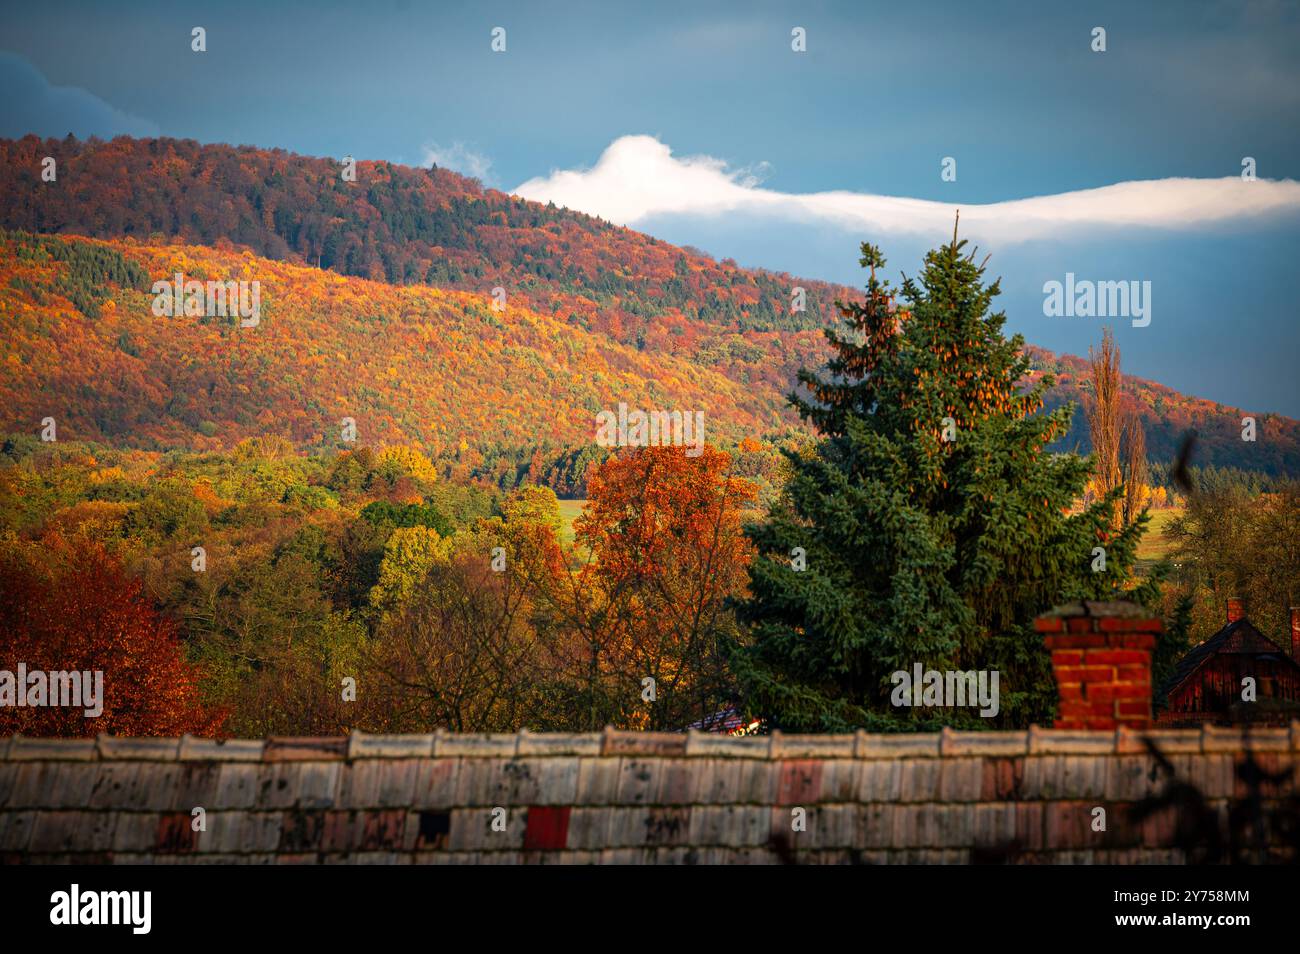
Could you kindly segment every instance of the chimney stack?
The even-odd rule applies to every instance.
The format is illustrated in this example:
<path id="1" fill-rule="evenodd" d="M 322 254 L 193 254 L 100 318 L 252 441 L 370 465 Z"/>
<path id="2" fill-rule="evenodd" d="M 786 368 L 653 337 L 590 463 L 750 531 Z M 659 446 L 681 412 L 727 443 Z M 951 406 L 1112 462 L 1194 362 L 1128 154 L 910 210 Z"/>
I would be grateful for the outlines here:
<path id="1" fill-rule="evenodd" d="M 1244 615 L 1244 601 L 1239 597 L 1229 597 L 1227 600 L 1227 623 L 1230 624 L 1240 620 Z"/>
<path id="2" fill-rule="evenodd" d="M 1118 727 L 1145 729 L 1152 725 L 1152 653 L 1164 623 L 1133 603 L 1084 601 L 1059 607 L 1036 618 L 1035 629 L 1044 635 L 1060 695 L 1055 728 L 1112 731 Z"/>
<path id="3" fill-rule="evenodd" d="M 1291 643 L 1290 647 L 1292 658 L 1300 663 L 1300 607 L 1290 607 L 1290 617 Z"/>

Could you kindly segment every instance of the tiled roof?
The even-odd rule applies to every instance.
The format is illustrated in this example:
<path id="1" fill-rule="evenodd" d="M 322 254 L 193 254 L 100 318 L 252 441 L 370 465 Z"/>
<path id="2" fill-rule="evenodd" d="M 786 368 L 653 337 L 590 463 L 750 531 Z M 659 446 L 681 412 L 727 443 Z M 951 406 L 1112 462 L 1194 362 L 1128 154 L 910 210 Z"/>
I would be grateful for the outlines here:
<path id="1" fill-rule="evenodd" d="M 1300 721 L 1287 727 L 1096 732 L 1053 730 L 876 735 L 736 737 L 712 733 L 447 734 L 215 741 L 198 739 L 0 739 L 0 863 L 520 863 L 769 863 L 792 857 L 801 862 L 957 863 L 983 859 L 989 850 L 1013 852 L 1018 860 L 1042 862 L 1174 863 L 1181 860 L 1169 827 L 1127 822 L 1127 810 L 1165 784 L 1143 740 L 1150 737 L 1222 816 L 1240 784 L 1233 771 L 1235 759 L 1249 749 L 1269 773 L 1291 776 L 1300 760 Z M 1108 833 L 1093 832 L 1091 808 L 1102 803 L 1110 813 Z M 798 812 L 807 826 L 791 827 Z"/>
<path id="2" fill-rule="evenodd" d="M 609 729 L 591 733 L 433 733 L 422 735 L 388 735 L 357 732 L 337 737 L 270 737 L 264 740 L 216 740 L 187 736 L 176 738 L 124 738 L 105 735 L 81 739 L 0 737 L 0 761 L 227 762 L 315 762 L 365 759 L 460 758 L 573 756 L 594 757 L 618 756 L 761 759 L 858 759 L 1138 753 L 1146 750 L 1143 739 L 1150 738 L 1169 754 L 1300 750 L 1300 720 L 1287 727 L 1259 728 L 1204 726 L 1193 729 L 1169 729 L 1097 731 L 1052 729 L 1035 726 L 1019 731 L 962 731 L 946 728 L 938 732 L 881 734 L 799 735 L 775 731 L 768 735 L 739 737 L 705 732 L 646 732 Z"/>

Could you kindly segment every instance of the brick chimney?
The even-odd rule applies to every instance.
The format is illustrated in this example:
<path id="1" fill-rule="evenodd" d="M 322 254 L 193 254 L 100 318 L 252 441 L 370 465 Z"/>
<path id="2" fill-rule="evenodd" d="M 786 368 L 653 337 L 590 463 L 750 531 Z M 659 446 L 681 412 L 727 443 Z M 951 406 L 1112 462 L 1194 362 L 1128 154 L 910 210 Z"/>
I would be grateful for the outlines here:
<path id="1" fill-rule="evenodd" d="M 1103 602 L 1085 601 L 1058 607 L 1036 619 L 1035 628 L 1045 635 L 1060 696 L 1055 728 L 1112 730 L 1120 726 L 1138 729 L 1152 726 L 1151 658 L 1158 634 L 1163 631 L 1163 622 L 1135 604 L 1123 601 Z"/>
<path id="2" fill-rule="evenodd" d="M 1226 622 L 1230 624 L 1239 620 L 1245 615 L 1244 610 L 1244 601 L 1239 597 L 1229 597 L 1226 602 Z"/>
<path id="3" fill-rule="evenodd" d="M 1290 607 L 1290 634 L 1291 640 L 1290 649 L 1292 658 L 1300 663 L 1300 607 Z"/>

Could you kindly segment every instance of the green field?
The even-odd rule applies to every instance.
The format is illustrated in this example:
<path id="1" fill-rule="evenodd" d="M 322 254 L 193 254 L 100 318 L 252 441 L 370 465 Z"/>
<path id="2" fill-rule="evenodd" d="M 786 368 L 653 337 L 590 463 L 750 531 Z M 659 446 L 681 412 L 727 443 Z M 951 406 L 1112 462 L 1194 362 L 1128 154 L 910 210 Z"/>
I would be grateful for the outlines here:
<path id="1" fill-rule="evenodd" d="M 581 514 L 587 503 L 586 499 L 566 500 L 561 499 L 558 503 L 561 517 L 563 522 L 562 533 L 562 539 L 565 544 L 571 545 L 574 540 L 573 524 L 576 518 Z"/>
<path id="2" fill-rule="evenodd" d="M 1155 561 L 1167 556 L 1172 547 L 1171 542 L 1164 537 L 1165 528 L 1175 519 L 1183 515 L 1184 507 L 1151 510 L 1151 519 L 1146 532 L 1138 546 L 1137 557 L 1139 561 Z"/>

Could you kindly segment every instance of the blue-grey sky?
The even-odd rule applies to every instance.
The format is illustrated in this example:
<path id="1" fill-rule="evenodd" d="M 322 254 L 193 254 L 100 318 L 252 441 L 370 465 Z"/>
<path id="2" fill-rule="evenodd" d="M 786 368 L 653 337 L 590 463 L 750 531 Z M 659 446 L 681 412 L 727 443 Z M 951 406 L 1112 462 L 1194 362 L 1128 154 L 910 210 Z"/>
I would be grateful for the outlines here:
<path id="1" fill-rule="evenodd" d="M 45 2 L 0 5 L 0 135 L 163 135 L 458 168 L 497 187 L 568 204 L 744 263 L 860 285 L 856 245 L 865 238 L 882 244 L 893 268 L 912 271 L 957 206 L 1004 281 L 1010 329 L 1052 349 L 1085 354 L 1105 322 L 1116 326 L 1127 370 L 1224 403 L 1300 416 L 1300 316 L 1290 279 L 1300 228 L 1300 172 L 1300 3 L 1262 0 L 1082 3 L 430 3 L 402 0 L 332 3 Z M 1082 279 L 1151 281 L 1151 324 L 1044 316 L 1042 285 L 1069 272 Z M 1253 158 L 1259 181 L 1242 188 L 1243 158 Z M 190 50 L 195 25 L 207 30 L 207 53 Z M 493 27 L 506 29 L 506 52 L 491 50 Z M 806 53 L 790 49 L 794 27 L 806 30 Z M 944 157 L 956 159 L 956 181 L 940 177 Z M 1105 28 L 1106 52 L 1094 52 L 1093 28 Z M 936 204 L 881 204 L 882 195 Z M 1053 195 L 1046 205 L 1004 205 Z M 1139 186 L 1071 196 L 1124 183 Z"/>

